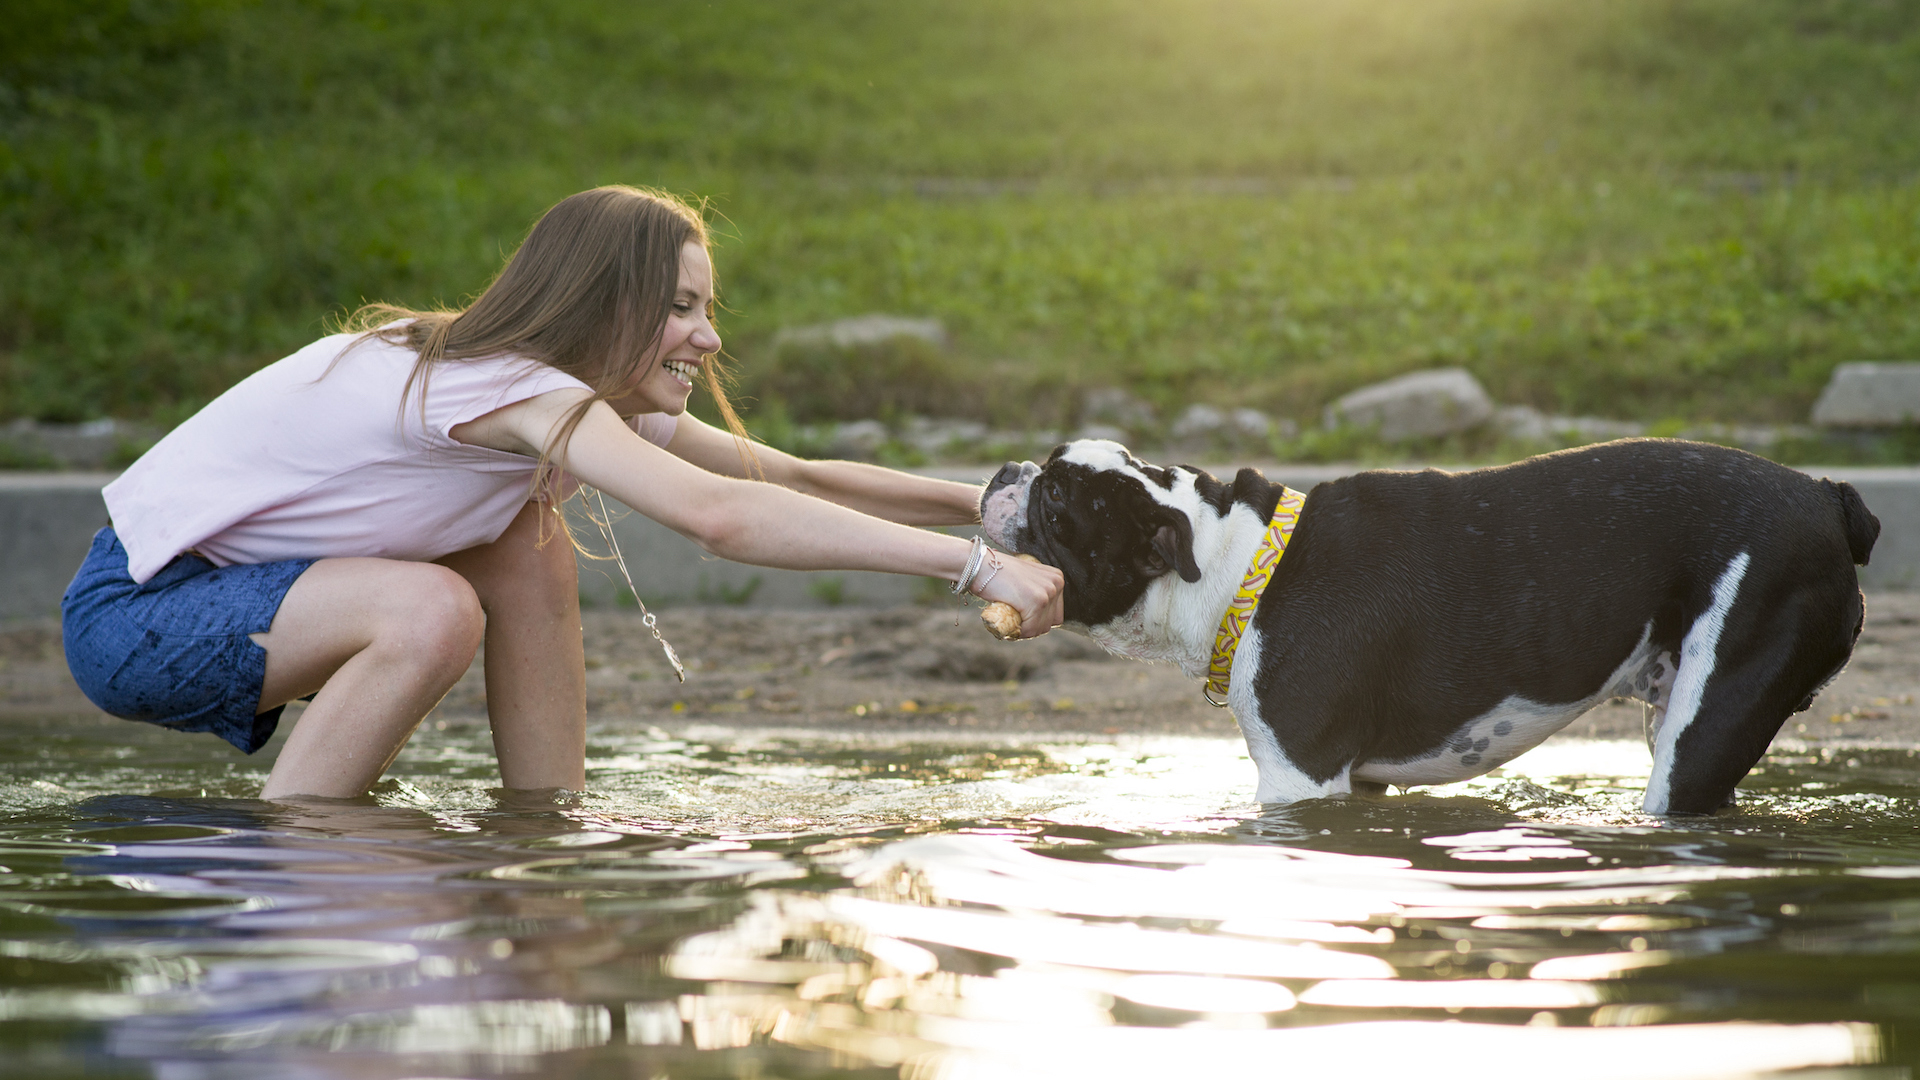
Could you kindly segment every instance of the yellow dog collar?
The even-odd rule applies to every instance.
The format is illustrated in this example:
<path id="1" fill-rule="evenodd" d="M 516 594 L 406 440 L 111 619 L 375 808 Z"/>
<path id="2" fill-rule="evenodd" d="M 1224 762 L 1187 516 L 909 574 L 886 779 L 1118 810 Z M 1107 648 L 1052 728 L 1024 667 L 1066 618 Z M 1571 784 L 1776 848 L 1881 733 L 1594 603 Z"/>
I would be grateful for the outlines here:
<path id="1" fill-rule="evenodd" d="M 1300 515 L 1306 495 L 1283 486 L 1282 493 L 1264 536 L 1250 563 L 1239 589 L 1224 613 L 1211 651 L 1208 676 L 1203 688 L 1203 697 L 1215 707 L 1225 707 L 1233 661 L 1242 636 L 1287 547 Z"/>

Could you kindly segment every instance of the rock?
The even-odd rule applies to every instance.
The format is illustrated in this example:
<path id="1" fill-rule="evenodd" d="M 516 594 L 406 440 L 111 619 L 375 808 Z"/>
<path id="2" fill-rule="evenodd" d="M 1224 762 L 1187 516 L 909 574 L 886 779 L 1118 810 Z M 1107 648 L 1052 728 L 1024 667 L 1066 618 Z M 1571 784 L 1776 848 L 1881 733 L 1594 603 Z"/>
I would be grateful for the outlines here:
<path id="1" fill-rule="evenodd" d="M 832 456 L 845 458 L 870 459 L 876 456 L 879 449 L 889 438 L 890 434 L 885 424 L 875 418 L 847 422 L 836 425 L 827 450 Z"/>
<path id="2" fill-rule="evenodd" d="M 1081 426 L 1073 434 L 1074 439 L 1091 439 L 1106 440 L 1125 444 L 1130 436 L 1128 432 L 1112 425 L 1092 423 Z"/>
<path id="3" fill-rule="evenodd" d="M 1226 414 L 1213 406 L 1202 404 L 1193 404 L 1188 407 L 1170 428 L 1169 433 L 1174 440 L 1182 442 L 1199 441 L 1210 441 L 1227 427 L 1228 421 Z"/>
<path id="4" fill-rule="evenodd" d="M 1227 411 L 1205 404 L 1194 404 L 1187 408 L 1168 430 L 1173 443 L 1187 446 L 1226 449 L 1243 447 L 1264 448 L 1276 430 L 1276 424 L 1268 415 L 1256 409 L 1243 407 Z"/>
<path id="5" fill-rule="evenodd" d="M 1595 417 L 1574 417 L 1545 414 L 1529 405 L 1499 407 L 1494 418 L 1495 425 L 1507 437 L 1523 441 L 1542 442 L 1560 438 L 1580 440 L 1600 440 L 1637 436 L 1645 433 L 1646 426 L 1637 422 L 1614 420 Z"/>
<path id="6" fill-rule="evenodd" d="M 901 440 L 928 457 L 937 457 L 976 446 L 987 439 L 989 430 L 986 424 L 970 420 L 917 417 L 908 419 Z"/>
<path id="7" fill-rule="evenodd" d="M 1345 424 L 1377 427 L 1379 436 L 1389 441 L 1442 436 L 1468 430 L 1494 417 L 1495 410 L 1489 395 L 1469 372 L 1458 367 L 1412 373 L 1362 388 L 1346 395 L 1325 409 L 1325 423 L 1330 429 Z"/>
<path id="8" fill-rule="evenodd" d="M 1811 418 L 1814 424 L 1826 427 L 1889 427 L 1920 420 L 1920 362 L 1856 362 L 1841 364 L 1835 369 L 1827 386 L 1813 407 Z"/>
<path id="9" fill-rule="evenodd" d="M 877 345 L 902 337 L 921 340 L 944 349 L 948 340 L 944 325 L 937 319 L 907 317 L 875 313 L 833 321 L 828 323 L 783 329 L 776 334 L 773 344 L 776 350 L 789 346 L 850 348 Z"/>
<path id="10" fill-rule="evenodd" d="M 1081 418 L 1084 423 L 1107 424 L 1130 432 L 1139 432 L 1153 427 L 1157 420 L 1157 415 L 1152 405 L 1115 386 L 1089 389 L 1083 396 Z"/>
<path id="11" fill-rule="evenodd" d="M 1256 409 L 1243 407 L 1232 411 L 1229 418 L 1232 428 L 1244 439 L 1263 443 L 1275 433 L 1276 424 L 1268 415 Z"/>
<path id="12" fill-rule="evenodd" d="M 1819 441 L 1823 435 L 1818 429 L 1807 425 L 1784 425 L 1776 426 L 1734 425 L 1711 423 L 1683 429 L 1677 433 L 1677 437 L 1715 442 L 1758 451 L 1768 450 L 1784 440 Z"/>

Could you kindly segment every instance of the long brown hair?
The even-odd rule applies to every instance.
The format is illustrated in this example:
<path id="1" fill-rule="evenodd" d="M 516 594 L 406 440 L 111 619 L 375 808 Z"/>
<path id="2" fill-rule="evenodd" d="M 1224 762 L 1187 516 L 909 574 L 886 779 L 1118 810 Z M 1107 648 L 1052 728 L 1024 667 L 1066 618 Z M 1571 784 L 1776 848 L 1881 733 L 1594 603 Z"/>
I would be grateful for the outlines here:
<path id="1" fill-rule="evenodd" d="M 552 447 L 566 444 L 591 405 L 629 388 L 648 367 L 662 361 L 655 351 L 677 291 L 683 246 L 694 242 L 710 250 L 709 233 L 699 210 L 670 193 L 625 186 L 605 186 L 571 195 L 544 213 L 492 282 L 465 310 L 416 310 L 380 302 L 363 305 L 344 321 L 343 329 L 414 349 L 417 359 L 402 394 L 402 410 L 418 385 L 424 411 L 426 389 L 435 364 L 515 355 L 553 367 L 586 383 L 594 394 L 568 413 L 554 438 L 542 447 L 533 483 L 535 493 L 544 489 L 552 471 Z M 743 467 L 753 471 L 748 436 L 725 392 L 730 378 L 717 354 L 702 363 L 703 381 L 725 423 L 740 445 Z"/>

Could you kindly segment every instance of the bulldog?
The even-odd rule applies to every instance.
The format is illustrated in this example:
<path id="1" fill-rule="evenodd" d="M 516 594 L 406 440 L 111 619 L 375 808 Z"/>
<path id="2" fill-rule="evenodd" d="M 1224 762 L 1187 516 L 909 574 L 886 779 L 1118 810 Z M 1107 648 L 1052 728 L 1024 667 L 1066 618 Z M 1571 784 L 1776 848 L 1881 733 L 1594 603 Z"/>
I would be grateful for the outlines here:
<path id="1" fill-rule="evenodd" d="M 1610 697 L 1643 701 L 1653 766 L 1642 805 L 1649 814 L 1706 814 L 1732 803 L 1734 790 L 1782 725 L 1845 666 L 1864 621 L 1855 567 L 1866 564 L 1881 526 L 1850 484 L 1816 479 L 1739 450 L 1676 440 L 1631 439 L 1544 455 L 1510 465 L 1469 471 L 1369 471 L 1315 486 L 1304 497 L 1243 468 L 1229 484 L 1191 466 L 1150 466 L 1113 441 L 1081 440 L 1058 446 L 1045 464 L 1007 463 L 982 493 L 984 532 L 999 547 L 1058 566 L 1066 576 L 1066 621 L 1118 656 L 1172 662 L 1205 684 L 1209 701 L 1231 707 L 1258 771 L 1257 799 L 1273 803 L 1463 780 L 1505 764 Z"/>

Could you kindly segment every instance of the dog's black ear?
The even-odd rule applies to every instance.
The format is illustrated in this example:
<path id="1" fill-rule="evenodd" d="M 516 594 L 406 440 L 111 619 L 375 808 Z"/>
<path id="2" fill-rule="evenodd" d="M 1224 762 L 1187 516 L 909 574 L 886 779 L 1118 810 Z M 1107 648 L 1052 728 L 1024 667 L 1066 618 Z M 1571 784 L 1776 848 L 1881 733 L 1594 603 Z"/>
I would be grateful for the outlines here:
<path id="1" fill-rule="evenodd" d="M 1169 568 L 1177 569 L 1182 579 L 1189 584 L 1199 581 L 1202 576 L 1192 553 L 1193 537 L 1191 523 L 1185 515 L 1175 511 L 1168 514 L 1165 523 L 1157 528 L 1151 541 L 1152 563 L 1157 563 L 1157 573 L 1164 573 Z"/>

